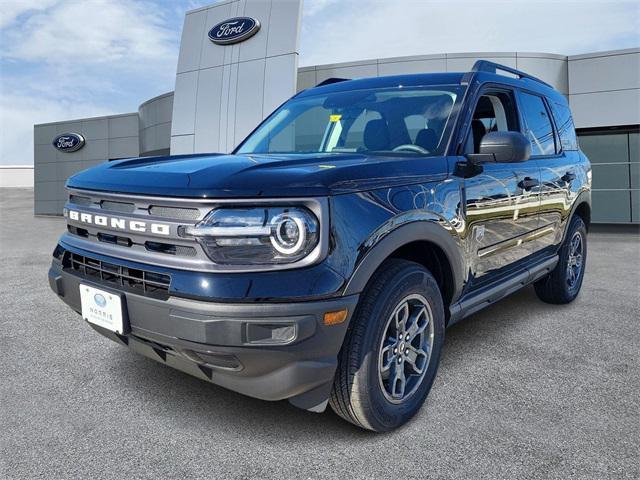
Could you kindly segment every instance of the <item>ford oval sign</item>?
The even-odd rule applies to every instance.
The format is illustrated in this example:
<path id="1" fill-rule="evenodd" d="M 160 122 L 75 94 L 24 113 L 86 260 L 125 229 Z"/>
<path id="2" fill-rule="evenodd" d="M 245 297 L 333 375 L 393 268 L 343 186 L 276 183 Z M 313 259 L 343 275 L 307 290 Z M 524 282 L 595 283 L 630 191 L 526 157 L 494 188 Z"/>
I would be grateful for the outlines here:
<path id="1" fill-rule="evenodd" d="M 101 308 L 103 308 L 106 306 L 107 302 L 105 297 L 101 294 L 95 294 L 94 296 L 94 300 L 96 304 L 97 305 Z"/>
<path id="2" fill-rule="evenodd" d="M 56 137 L 52 142 L 54 147 L 60 151 L 67 153 L 74 152 L 80 149 L 85 145 L 85 141 L 84 137 L 80 134 L 76 133 L 66 133 Z"/>
<path id="3" fill-rule="evenodd" d="M 246 40 L 256 34 L 260 28 L 260 22 L 256 19 L 249 17 L 235 17 L 224 21 L 216 25 L 208 32 L 208 36 L 211 41 L 217 44 L 226 45 L 237 43 Z"/>

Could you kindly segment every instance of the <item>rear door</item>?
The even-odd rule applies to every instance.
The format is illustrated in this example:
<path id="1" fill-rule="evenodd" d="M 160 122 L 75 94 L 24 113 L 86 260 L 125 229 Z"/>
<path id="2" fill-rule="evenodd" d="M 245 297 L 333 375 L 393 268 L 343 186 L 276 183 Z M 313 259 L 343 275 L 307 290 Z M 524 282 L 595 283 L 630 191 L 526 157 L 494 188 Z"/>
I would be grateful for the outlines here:
<path id="1" fill-rule="evenodd" d="M 552 103 L 548 99 L 533 92 L 519 91 L 519 101 L 525 126 L 524 133 L 531 142 L 532 150 L 532 157 L 536 159 L 540 167 L 541 174 L 540 195 L 541 199 L 540 216 L 540 227 L 536 241 L 536 249 L 541 252 L 548 248 L 554 248 L 561 242 L 565 224 L 571 212 L 571 206 L 578 192 L 578 187 L 581 183 L 580 173 L 577 169 L 579 164 L 579 155 L 569 108 L 565 106 L 561 115 L 561 105 Z M 565 138 L 565 148 L 562 148 L 561 135 Z M 556 112 L 555 123 L 553 112 Z M 573 143 L 569 140 L 573 135 Z"/>
<path id="2" fill-rule="evenodd" d="M 472 288 L 484 285 L 512 272 L 524 258 L 532 254 L 535 250 L 533 239 L 539 224 L 538 216 L 540 201 L 539 192 L 540 174 L 536 159 L 532 159 L 525 162 L 511 163 L 484 163 L 479 173 L 465 180 L 465 194 L 467 233 L 470 237 L 467 243 L 469 249 L 468 256 Z M 470 129 L 465 145 L 465 153 L 477 153 L 482 136 L 491 131 L 521 131 L 522 123 L 518 110 L 515 91 L 509 87 L 484 87 L 477 98 Z"/>

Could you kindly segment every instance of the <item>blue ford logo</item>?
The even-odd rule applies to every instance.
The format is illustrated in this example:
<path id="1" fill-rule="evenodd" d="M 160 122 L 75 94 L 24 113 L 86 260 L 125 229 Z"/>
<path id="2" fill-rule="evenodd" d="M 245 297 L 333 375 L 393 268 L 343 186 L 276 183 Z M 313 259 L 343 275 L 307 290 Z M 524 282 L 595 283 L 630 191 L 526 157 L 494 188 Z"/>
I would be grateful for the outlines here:
<path id="1" fill-rule="evenodd" d="M 94 297 L 95 304 L 102 308 L 104 308 L 105 307 L 107 302 L 104 296 L 100 294 L 95 294 Z"/>
<path id="2" fill-rule="evenodd" d="M 224 45 L 232 44 L 244 41 L 257 33 L 260 28 L 260 22 L 256 19 L 249 17 L 235 17 L 224 21 L 216 25 L 208 32 L 208 36 L 211 41 L 217 44 Z"/>
<path id="3" fill-rule="evenodd" d="M 52 142 L 54 147 L 60 151 L 68 153 L 76 151 L 83 147 L 85 143 L 85 139 L 81 134 L 75 133 L 66 133 L 56 137 Z"/>

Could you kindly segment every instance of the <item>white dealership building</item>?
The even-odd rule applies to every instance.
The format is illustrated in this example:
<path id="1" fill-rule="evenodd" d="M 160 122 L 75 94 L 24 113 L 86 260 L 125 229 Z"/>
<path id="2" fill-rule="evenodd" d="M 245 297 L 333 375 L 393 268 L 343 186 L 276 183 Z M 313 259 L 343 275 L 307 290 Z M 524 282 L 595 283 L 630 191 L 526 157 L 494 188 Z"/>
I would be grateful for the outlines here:
<path id="1" fill-rule="evenodd" d="M 640 48 L 568 56 L 561 53 L 499 52 L 444 53 L 417 56 L 369 59 L 337 64 L 298 67 L 302 0 L 227 0 L 186 12 L 176 72 L 175 91 L 147 100 L 136 111 L 98 118 L 68 119 L 34 126 L 34 189 L 36 214 L 60 214 L 65 200 L 64 182 L 74 173 L 102 162 L 135 156 L 172 155 L 205 152 L 229 152 L 264 118 L 282 102 L 301 90 L 333 77 L 354 78 L 413 73 L 468 71 L 477 59 L 486 59 L 530 73 L 551 84 L 569 98 L 581 146 L 594 164 L 593 221 L 604 223 L 640 223 Z"/>

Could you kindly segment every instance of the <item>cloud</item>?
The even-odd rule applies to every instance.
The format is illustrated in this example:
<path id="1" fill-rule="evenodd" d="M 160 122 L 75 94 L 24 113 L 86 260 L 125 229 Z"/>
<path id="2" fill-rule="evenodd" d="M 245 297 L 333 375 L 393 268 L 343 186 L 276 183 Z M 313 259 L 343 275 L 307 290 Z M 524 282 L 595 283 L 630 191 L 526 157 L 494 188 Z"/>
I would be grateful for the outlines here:
<path id="1" fill-rule="evenodd" d="M 311 17 L 334 5 L 339 4 L 339 0 L 307 0 L 303 5 L 305 19 Z"/>
<path id="2" fill-rule="evenodd" d="M 41 11 L 56 3 L 57 0 L 3 0 L 2 4 L 2 8 L 0 11 L 0 29 L 5 27 L 16 21 L 18 17 L 27 13 L 35 11 Z"/>
<path id="3" fill-rule="evenodd" d="M 489 51 L 533 51 L 566 54 L 639 46 L 640 4 L 636 1 L 582 1 L 578 2 L 536 1 L 467 1 L 397 0 L 393 1 L 371 0 L 346 0 L 338 4 L 326 4 L 321 10 L 305 8 L 300 63 L 306 65 L 420 54 Z"/>
<path id="4" fill-rule="evenodd" d="M 18 25 L 14 25 L 5 32 L 4 39 L 6 46 L 1 52 L 2 57 L 26 61 L 40 61 L 52 64 L 63 62 L 68 63 L 106 63 L 126 59 L 130 62 L 140 59 L 149 60 L 166 58 L 168 54 L 174 54 L 176 33 L 166 27 L 162 10 L 157 9 L 155 4 L 147 2 L 131 2 L 120 0 L 92 0 L 90 1 L 68 1 L 55 3 L 53 8 L 39 9 Z"/>
<path id="5" fill-rule="evenodd" d="M 186 4 L 162 0 L 155 3 L 148 0 L 134 2 L 127 0 L 48 0 L 5 2 L 1 0 L 2 4 L 0 39 L 0 137 L 0 164 L 33 163 L 33 124 L 133 111 L 144 100 L 173 89 L 180 33 Z"/>

